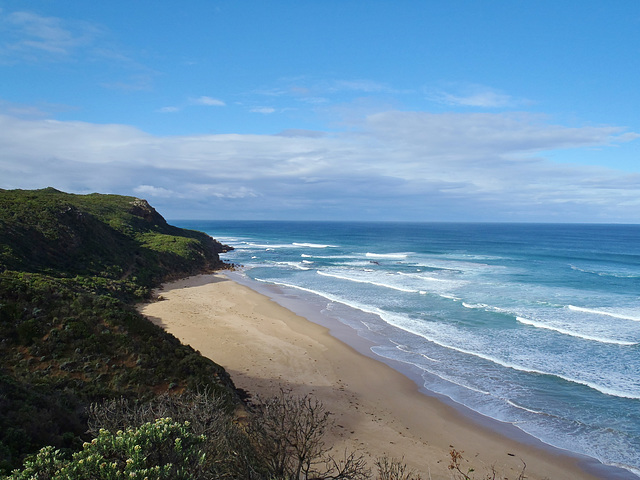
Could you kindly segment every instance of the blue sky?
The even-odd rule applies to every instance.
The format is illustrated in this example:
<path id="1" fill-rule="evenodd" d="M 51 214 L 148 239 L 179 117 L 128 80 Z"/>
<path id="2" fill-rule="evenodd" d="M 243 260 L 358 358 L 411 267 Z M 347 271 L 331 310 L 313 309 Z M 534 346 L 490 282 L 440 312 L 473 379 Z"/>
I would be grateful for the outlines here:
<path id="1" fill-rule="evenodd" d="M 574 222 L 640 222 L 640 1 L 576 1 L 374 1 L 123 1 L 97 2 L 40 0 L 22 1 L 0 0 L 0 188 L 54 188 L 77 193 L 115 193 L 147 198 L 166 218 Z"/>

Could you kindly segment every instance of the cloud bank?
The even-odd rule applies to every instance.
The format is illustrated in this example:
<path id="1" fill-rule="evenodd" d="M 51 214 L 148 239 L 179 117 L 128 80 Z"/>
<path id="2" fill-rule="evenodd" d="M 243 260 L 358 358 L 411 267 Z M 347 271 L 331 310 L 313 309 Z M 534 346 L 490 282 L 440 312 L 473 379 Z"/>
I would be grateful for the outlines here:
<path id="1" fill-rule="evenodd" d="M 550 124 L 542 117 L 524 113 L 479 114 L 387 111 L 361 116 L 346 132 L 285 131 L 278 135 L 239 135 L 153 136 L 129 125 L 107 125 L 39 119 L 24 119 L 0 114 L 1 188 L 40 188 L 48 186 L 82 194 L 95 191 L 133 195 L 149 199 L 168 218 L 231 218 L 474 221 L 640 222 L 640 174 L 551 162 L 543 156 L 549 151 L 594 147 L 609 148 L 639 136 L 616 127 L 570 127 Z"/>

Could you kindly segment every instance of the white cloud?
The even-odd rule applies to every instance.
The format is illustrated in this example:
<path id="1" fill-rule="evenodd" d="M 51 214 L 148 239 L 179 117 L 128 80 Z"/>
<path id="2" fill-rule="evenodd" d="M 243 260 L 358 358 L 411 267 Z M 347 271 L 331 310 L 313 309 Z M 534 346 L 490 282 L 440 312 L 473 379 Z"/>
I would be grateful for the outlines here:
<path id="1" fill-rule="evenodd" d="M 574 128 L 550 124 L 543 117 L 526 114 L 431 114 L 416 112 L 387 111 L 369 115 L 345 132 L 332 134 L 304 131 L 286 131 L 279 135 L 204 135 L 157 137 L 125 125 L 104 125 L 36 119 L 26 120 L 0 114 L 0 188 L 38 188 L 49 186 L 76 192 L 98 191 L 149 196 L 159 208 L 185 216 L 244 218 L 260 215 L 264 218 L 350 218 L 434 220 L 490 220 L 639 221 L 640 173 L 623 173 L 606 168 L 553 163 L 544 158 L 544 151 L 599 146 L 603 149 L 633 139 L 634 135 L 615 127 L 590 127 Z"/>
<path id="2" fill-rule="evenodd" d="M 4 14 L 0 11 L 0 29 L 5 32 L 5 40 L 0 45 L 0 60 L 12 61 L 60 60 L 70 57 L 80 49 L 92 45 L 101 32 L 99 28 L 86 22 L 68 21 L 53 17 L 45 17 L 25 10 Z"/>
<path id="3" fill-rule="evenodd" d="M 338 91 L 343 90 L 352 90 L 366 93 L 381 92 L 396 92 L 386 85 L 381 83 L 369 80 L 360 80 L 338 80 L 332 83 L 332 85 L 327 89 L 331 91 L 336 90 Z"/>
<path id="4" fill-rule="evenodd" d="M 458 91 L 453 92 L 440 90 L 430 91 L 427 95 L 429 99 L 435 102 L 448 105 L 457 106 L 488 108 L 503 108 L 519 106 L 530 102 L 523 99 L 519 99 L 494 89 L 480 85 L 468 85 L 454 89 Z"/>
<path id="5" fill-rule="evenodd" d="M 34 105 L 15 102 L 11 102 L 0 99 L 0 114 L 5 114 L 20 118 L 30 118 L 34 119 L 41 118 L 46 118 L 51 116 L 55 113 L 64 112 L 75 110 L 75 108 L 67 105 L 44 102 L 39 102 Z"/>
<path id="6" fill-rule="evenodd" d="M 175 113 L 181 110 L 181 108 L 180 107 L 172 106 L 165 106 L 167 107 L 163 107 L 157 110 L 157 112 L 162 113 Z"/>
<path id="7" fill-rule="evenodd" d="M 190 198 L 207 198 L 212 197 L 221 199 L 223 198 L 232 199 L 256 198 L 260 195 L 251 188 L 241 185 L 232 183 L 226 184 L 213 183 L 197 184 L 188 184 L 187 187 Z"/>
<path id="8" fill-rule="evenodd" d="M 132 190 L 137 194 L 142 196 L 159 197 L 165 197 L 169 198 L 175 196 L 175 192 L 171 190 L 165 188 L 152 186 L 153 185 L 140 185 Z"/>
<path id="9" fill-rule="evenodd" d="M 94 82 L 104 88 L 128 91 L 150 90 L 158 73 L 125 53 L 126 48 L 121 48 L 107 29 L 97 24 L 88 22 L 41 15 L 28 11 L 15 11 L 7 14 L 0 11 L 0 65 L 31 64 L 43 63 L 47 64 L 64 62 L 71 67 L 68 75 L 87 76 L 87 83 Z M 99 76 L 100 80 L 92 79 L 90 74 L 96 65 L 107 66 L 109 74 Z"/>
<path id="10" fill-rule="evenodd" d="M 255 107 L 250 110 L 251 112 L 256 113 L 267 114 L 271 114 L 275 112 L 276 111 L 274 108 L 270 107 Z"/>
<path id="11" fill-rule="evenodd" d="M 379 95 L 405 94 L 410 92 L 397 90 L 383 83 L 365 79 L 346 80 L 334 79 L 319 79 L 302 76 L 287 78 L 283 78 L 278 81 L 276 86 L 265 87 L 248 92 L 244 95 L 251 96 L 266 96 L 284 102 L 289 100 L 310 105 L 323 105 L 332 103 L 339 98 L 342 103 L 344 97 L 359 96 L 369 97 Z M 259 104 L 259 99 L 254 102 Z"/>
<path id="12" fill-rule="evenodd" d="M 586 127 L 574 128 L 546 123 L 543 115 L 524 113 L 449 113 L 435 114 L 416 112 L 388 111 L 367 116 L 362 127 L 372 135 L 394 145 L 406 145 L 432 155 L 458 156 L 464 159 L 481 155 L 507 154 L 511 155 L 546 150 L 601 145 L 606 145 L 614 141 L 628 141 L 633 139 L 617 127 Z"/>
<path id="13" fill-rule="evenodd" d="M 190 106 L 216 106 L 214 107 L 226 106 L 225 102 L 208 96 L 203 96 L 196 98 L 190 98 L 185 102 L 179 105 L 168 106 L 162 107 L 157 109 L 156 112 L 161 113 L 175 113 L 181 111 L 186 108 Z"/>
<path id="14" fill-rule="evenodd" d="M 288 137 L 299 137 L 320 138 L 328 135 L 324 132 L 312 130 L 298 129 L 287 129 L 276 135 Z"/>
<path id="15" fill-rule="evenodd" d="M 489 91 L 484 92 L 480 92 L 465 96 L 459 96 L 447 93 L 441 93 L 438 98 L 441 103 L 445 103 L 451 105 L 471 106 L 478 107 L 488 108 L 507 107 L 512 105 L 513 101 L 510 96 Z"/>
<path id="16" fill-rule="evenodd" d="M 195 104 L 193 105 L 214 106 L 226 106 L 225 102 L 222 101 L 218 99 L 207 96 L 202 96 L 195 99 L 191 99 L 190 103 Z"/>
<path id="17" fill-rule="evenodd" d="M 152 90 L 154 74 L 150 72 L 146 72 L 127 76 L 129 77 L 121 81 L 103 82 L 99 85 L 107 89 L 122 90 L 127 92 L 138 91 Z"/>

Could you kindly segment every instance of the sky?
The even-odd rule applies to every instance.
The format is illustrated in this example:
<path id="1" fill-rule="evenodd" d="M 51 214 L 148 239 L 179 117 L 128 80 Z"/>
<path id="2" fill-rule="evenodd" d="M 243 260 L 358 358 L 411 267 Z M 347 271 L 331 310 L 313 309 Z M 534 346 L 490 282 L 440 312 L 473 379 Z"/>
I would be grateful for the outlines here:
<path id="1" fill-rule="evenodd" d="M 52 187 L 72 193 L 114 193 L 147 199 L 166 219 L 285 220 L 640 223 L 640 1 L 636 0 L 321 0 L 162 0 L 90 2 L 81 0 L 0 0 L 0 189 Z"/>

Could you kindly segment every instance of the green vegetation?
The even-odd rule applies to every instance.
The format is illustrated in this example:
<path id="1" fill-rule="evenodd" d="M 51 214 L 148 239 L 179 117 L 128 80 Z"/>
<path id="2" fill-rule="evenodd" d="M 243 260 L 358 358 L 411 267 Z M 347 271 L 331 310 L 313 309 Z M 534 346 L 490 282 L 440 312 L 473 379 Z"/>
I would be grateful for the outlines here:
<path id="1" fill-rule="evenodd" d="M 42 273 L 59 277 L 90 276 L 132 283 L 142 287 L 149 288 L 168 278 L 182 276 L 222 266 L 218 254 L 229 249 L 203 233 L 170 226 L 146 201 L 131 197 L 98 194 L 84 195 L 71 195 L 49 188 L 35 191 L 11 190 L 0 190 L 0 269 Z"/>
<path id="2" fill-rule="evenodd" d="M 138 480 L 149 479 L 186 480 L 198 477 L 205 461 L 205 455 L 200 447 L 206 437 L 193 435 L 189 430 L 189 423 L 181 424 L 177 423 L 168 418 L 163 418 L 150 423 L 146 423 L 137 428 L 131 428 L 113 433 L 102 429 L 96 438 L 84 444 L 82 450 L 73 454 L 72 459 L 67 459 L 60 451 L 50 447 L 45 447 L 36 455 L 27 460 L 23 471 L 15 471 L 9 478 L 13 480 L 26 480 L 44 478 L 55 480 L 77 479 L 81 480 L 98 478 L 108 480 L 114 480 L 126 478 Z"/>
<path id="3" fill-rule="evenodd" d="M 23 469 L 14 471 L 9 480 L 38 478 L 55 480 L 137 478 L 159 479 L 188 478 L 194 480 L 219 479 L 268 480 L 338 479 L 365 480 L 370 478 L 370 472 L 361 457 L 353 454 L 338 462 L 329 455 L 322 439 L 324 433 L 331 423 L 321 403 L 307 397 L 296 397 L 283 392 L 276 397 L 254 404 L 240 423 L 216 396 L 207 394 L 162 395 L 145 403 L 133 403 L 122 399 L 92 406 L 90 426 L 96 438 L 84 444 L 82 451 L 69 456 L 47 446 L 27 460 Z M 386 480 L 419 480 L 415 477 L 380 476 Z M 380 462 L 388 465 L 393 462 Z"/>
<path id="4" fill-rule="evenodd" d="M 217 254 L 228 249 L 203 233 L 172 227 L 143 200 L 112 195 L 71 195 L 50 189 L 35 191 L 0 191 L 0 473 L 20 465 L 25 455 L 47 445 L 62 449 L 77 450 L 87 438 L 87 408 L 91 403 L 121 396 L 143 400 L 168 391 L 176 393 L 206 388 L 232 403 L 239 400 L 233 384 L 224 370 L 141 316 L 134 308 L 134 304 L 148 298 L 152 288 L 165 280 L 225 267 Z"/>

